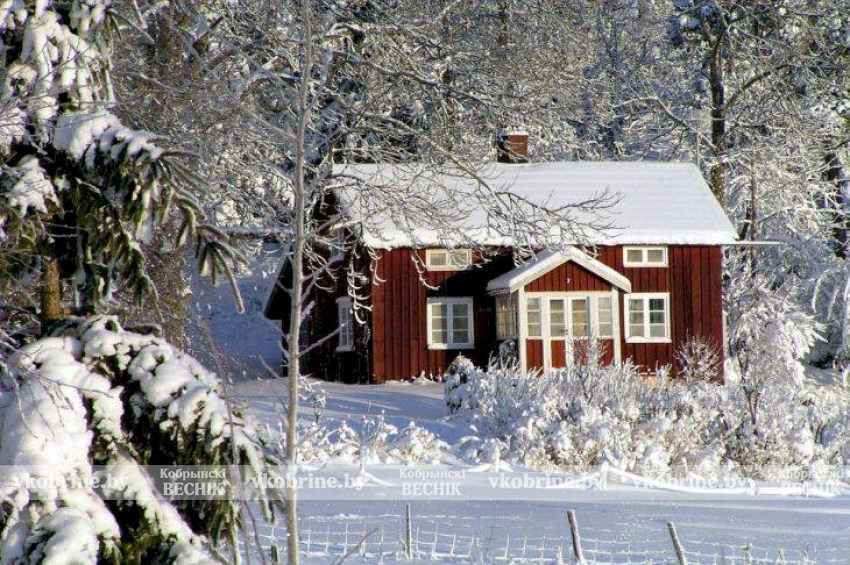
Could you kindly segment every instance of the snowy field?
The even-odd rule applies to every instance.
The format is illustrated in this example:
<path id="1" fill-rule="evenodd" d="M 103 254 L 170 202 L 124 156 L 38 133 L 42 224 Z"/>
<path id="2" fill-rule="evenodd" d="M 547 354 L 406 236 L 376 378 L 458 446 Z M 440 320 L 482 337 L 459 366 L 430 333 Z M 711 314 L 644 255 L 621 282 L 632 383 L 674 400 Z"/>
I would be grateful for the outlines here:
<path id="1" fill-rule="evenodd" d="M 569 509 L 576 510 L 585 553 L 601 562 L 642 562 L 672 559 L 674 555 L 666 524 L 673 521 L 692 562 L 712 562 L 716 557 L 745 562 L 748 545 L 754 562 L 775 562 L 782 551 L 787 563 L 812 558 L 821 563 L 850 563 L 850 493 L 839 489 L 831 493 L 787 495 L 763 494 L 780 485 L 758 484 L 752 494 L 719 494 L 715 492 L 676 492 L 677 486 L 637 487 L 613 476 L 604 487 L 584 484 L 534 493 L 520 492 L 528 500 L 508 500 L 514 493 L 487 490 L 488 479 L 501 475 L 495 469 L 483 470 L 460 464 L 448 453 L 439 465 L 426 468 L 465 472 L 460 485 L 461 496 L 435 500 L 431 497 L 393 496 L 398 491 L 381 484 L 368 485 L 356 500 L 305 500 L 301 504 L 303 534 L 317 553 L 354 548 L 364 534 L 372 533 L 364 547 L 364 563 L 382 551 L 394 555 L 404 534 L 405 503 L 411 503 L 414 534 L 426 555 L 435 547 L 438 555 L 453 549 L 460 561 L 480 555 L 484 561 L 497 560 L 504 552 L 525 559 L 557 560 L 558 548 L 568 557 L 570 541 L 566 515 Z M 356 424 L 362 418 L 383 413 L 387 423 L 401 429 L 412 420 L 452 444 L 470 432 L 445 416 L 441 384 L 393 384 L 366 386 L 320 383 L 328 395 L 324 418 Z M 253 415 L 272 426 L 278 425 L 287 380 L 240 382 L 235 388 Z M 399 477 L 395 466 L 366 465 L 367 473 L 391 484 Z M 527 469 L 505 468 L 507 476 L 545 476 Z M 472 539 L 486 549 L 468 551 Z M 317 563 L 328 556 L 318 555 Z M 304 406 L 305 418 L 310 406 Z"/>
<path id="2" fill-rule="evenodd" d="M 542 473 L 516 467 L 476 468 L 458 461 L 449 447 L 471 433 L 466 425 L 447 417 L 440 383 L 361 386 L 313 381 L 326 395 L 322 421 L 335 426 L 345 422 L 356 431 L 363 421 L 382 416 L 387 424 L 401 430 L 412 421 L 447 444 L 429 469 L 463 473 L 459 487 L 462 496 L 406 496 L 398 490 L 399 466 L 368 463 L 364 470 L 371 480 L 359 492 L 343 491 L 320 496 L 309 490 L 300 504 L 301 535 L 308 562 L 326 563 L 346 553 L 350 563 L 405 561 L 405 507 L 410 503 L 412 548 L 418 560 L 452 562 L 569 561 L 572 551 L 566 511 L 575 509 L 586 559 L 599 562 L 675 562 L 675 555 L 666 524 L 674 522 L 690 563 L 797 563 L 813 560 L 819 563 L 850 563 L 850 492 L 839 487 L 827 493 L 794 491 L 777 484 L 759 484 L 728 495 L 715 492 L 684 492 L 676 485 L 637 486 L 610 474 L 604 484 L 579 477 L 559 477 L 569 488 L 504 490 L 491 488 L 489 480 L 501 477 L 547 477 Z M 270 378 L 268 368 L 279 367 L 278 326 L 261 318 L 263 300 L 276 272 L 278 255 L 269 247 L 250 273 L 239 279 L 248 311 L 236 315 L 227 287 L 196 286 L 195 295 L 209 313 L 193 339 L 213 341 L 219 350 L 211 365 L 225 368 L 232 379 L 234 396 L 246 405 L 250 413 L 274 431 L 283 417 L 287 380 Z M 343 460 L 341 465 L 330 465 L 316 472 L 363 474 L 356 461 Z M 264 524 L 259 530 L 264 545 L 274 541 L 284 531 Z M 302 401 L 302 420 L 312 418 L 311 402 Z"/>

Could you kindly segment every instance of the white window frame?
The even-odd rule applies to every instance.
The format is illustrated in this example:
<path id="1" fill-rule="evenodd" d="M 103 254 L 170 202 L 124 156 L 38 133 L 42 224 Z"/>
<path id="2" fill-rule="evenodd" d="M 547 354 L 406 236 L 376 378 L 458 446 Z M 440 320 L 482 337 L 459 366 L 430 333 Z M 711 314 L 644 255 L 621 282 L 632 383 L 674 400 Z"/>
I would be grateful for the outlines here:
<path id="1" fill-rule="evenodd" d="M 507 293 L 495 296 L 496 337 L 500 341 L 511 339 L 518 337 L 517 308 L 515 293 Z M 508 309 L 504 311 L 500 311 L 500 304 L 504 300 Z M 499 322 L 502 314 L 508 318 L 501 324 Z"/>
<path id="2" fill-rule="evenodd" d="M 624 267 L 636 268 L 657 267 L 667 267 L 669 263 L 668 258 L 668 249 L 664 246 L 623 246 L 623 261 Z M 649 251 L 661 251 L 663 256 L 662 261 L 648 261 Z M 638 261 L 631 261 L 628 256 L 630 251 L 641 251 L 641 259 Z"/>
<path id="3" fill-rule="evenodd" d="M 475 347 L 474 326 L 474 318 L 473 297 L 429 297 L 426 302 L 426 321 L 427 343 L 428 349 L 435 350 L 460 349 L 472 349 Z M 451 315 L 452 306 L 457 304 L 462 304 L 467 306 L 469 325 L 468 331 L 469 341 L 462 343 L 456 343 L 452 341 L 454 331 L 453 322 L 454 318 Z M 444 305 L 447 307 L 446 327 L 447 343 L 437 343 L 433 341 L 432 324 L 432 305 Z"/>
<path id="4" fill-rule="evenodd" d="M 440 249 L 427 249 L 425 253 L 425 265 L 428 271 L 460 271 L 469 269 L 472 264 L 472 253 L 471 249 L 465 248 L 456 248 L 452 249 L 442 248 Z M 465 258 L 463 263 L 452 262 L 453 254 L 459 254 L 464 253 Z M 445 264 L 441 265 L 437 265 L 433 264 L 435 257 L 441 254 L 445 256 Z"/>
<path id="5" fill-rule="evenodd" d="M 603 294 L 595 294 L 591 295 L 591 325 L 594 333 L 593 337 L 597 339 L 609 340 L 613 340 L 615 337 L 616 320 L 615 319 L 615 304 L 616 296 L 607 293 Z M 612 331 L 608 334 L 603 334 L 599 333 L 599 328 L 601 324 L 599 312 L 599 300 L 605 298 L 610 299 L 610 304 L 609 308 L 611 316 L 610 325 Z"/>
<path id="6" fill-rule="evenodd" d="M 624 295 L 624 333 L 627 343 L 671 343 L 671 336 L 670 293 L 633 293 Z M 665 335 L 661 337 L 649 337 L 649 327 L 650 323 L 649 310 L 649 299 L 662 299 L 664 302 L 664 316 L 665 314 L 664 327 Z M 641 301 L 643 305 L 644 320 L 643 323 L 645 336 L 631 336 L 630 310 L 631 301 Z"/>
<path id="7" fill-rule="evenodd" d="M 526 324 L 524 334 L 527 339 L 541 340 L 546 339 L 566 339 L 566 334 L 554 336 L 551 332 L 550 299 L 566 300 L 565 323 L 572 335 L 573 311 L 572 300 L 584 300 L 588 306 L 587 314 L 588 318 L 587 323 L 588 327 L 591 332 L 591 336 L 572 336 L 573 339 L 585 337 L 591 337 L 606 340 L 616 339 L 617 327 L 616 293 L 597 291 L 591 291 L 579 292 L 550 292 L 526 293 L 525 300 L 526 300 L 524 322 Z M 598 334 L 599 322 L 599 313 L 598 302 L 600 298 L 609 298 L 611 302 L 611 335 L 602 335 Z M 540 299 L 541 334 L 532 336 L 528 325 L 528 303 L 529 299 Z"/>
<path id="8" fill-rule="evenodd" d="M 342 352 L 351 352 L 354 348 L 354 326 L 355 320 L 351 298 L 349 297 L 342 297 L 337 299 L 338 327 L 338 345 L 335 351 Z"/>

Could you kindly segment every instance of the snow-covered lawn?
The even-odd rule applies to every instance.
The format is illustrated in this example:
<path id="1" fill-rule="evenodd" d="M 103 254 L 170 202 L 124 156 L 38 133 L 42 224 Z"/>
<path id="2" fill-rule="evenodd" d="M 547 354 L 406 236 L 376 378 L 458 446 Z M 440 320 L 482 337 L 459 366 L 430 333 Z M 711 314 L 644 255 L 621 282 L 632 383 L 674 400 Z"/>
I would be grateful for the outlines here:
<path id="1" fill-rule="evenodd" d="M 326 394 L 321 419 L 329 428 L 345 423 L 354 431 L 382 416 L 386 424 L 402 431 L 411 422 L 448 444 L 436 452 L 437 465 L 408 467 L 464 474 L 458 481 L 461 496 L 403 496 L 399 465 L 366 464 L 365 472 L 375 479 L 358 491 L 350 489 L 319 493 L 319 489 L 305 490 L 300 504 L 302 547 L 313 555 L 315 563 L 327 563 L 331 557 L 351 551 L 354 555 L 347 562 L 371 563 L 403 554 L 405 504 L 411 503 L 413 544 L 419 557 L 442 556 L 445 561 L 491 562 L 507 555 L 522 560 L 542 557 L 544 561 L 556 561 L 559 551 L 567 560 L 571 553 L 566 511 L 576 510 L 586 558 L 602 561 L 669 562 L 675 558 L 665 523 L 674 522 L 691 563 L 722 562 L 722 556 L 743 561 L 748 543 L 755 562 L 775 562 L 781 549 L 788 564 L 815 557 L 820 563 L 850 563 L 850 493 L 837 489 L 832 497 L 766 494 L 778 484 L 737 485 L 749 494 L 703 493 L 633 485 L 611 474 L 603 489 L 598 481 L 552 489 L 494 489 L 489 481 L 503 477 L 548 477 L 543 473 L 521 468 L 481 469 L 461 462 L 449 448 L 472 431 L 461 420 L 446 417 L 442 384 L 349 385 L 310 381 Z M 275 275 L 278 254 L 271 248 L 254 266 L 253 273 L 240 279 L 248 313 L 236 315 L 227 288 L 210 289 L 204 282 L 194 288 L 197 299 L 208 313 L 206 327 L 200 330 L 220 348 L 220 356 L 209 363 L 236 378 L 233 391 L 254 417 L 266 423 L 274 433 L 282 419 L 287 387 L 286 379 L 271 379 L 267 366 L 277 369 L 280 357 L 278 325 L 261 318 L 262 301 Z M 343 457 L 341 463 L 313 466 L 313 473 L 326 476 L 362 476 L 356 458 Z M 284 533 L 282 527 L 262 527 L 263 541 Z M 301 418 L 306 424 L 313 416 L 311 401 L 303 400 Z M 235 365 L 221 369 L 222 358 Z M 554 476 L 564 482 L 576 478 Z"/>
<path id="2" fill-rule="evenodd" d="M 569 488 L 519 489 L 492 488 L 503 478 L 544 478 L 552 476 L 522 468 L 478 468 L 462 464 L 446 448 L 438 464 L 411 468 L 453 473 L 461 496 L 404 496 L 400 483 L 406 482 L 396 465 L 367 464 L 364 471 L 375 480 L 356 492 L 349 490 L 322 495 L 308 489 L 300 508 L 305 536 L 310 535 L 310 549 L 353 548 L 358 531 L 376 530 L 362 551 L 374 557 L 369 548 L 388 549 L 403 532 L 405 503 L 411 503 L 414 527 L 425 550 L 436 547 L 438 555 L 455 545 L 455 556 L 467 556 L 463 540 L 474 538 L 494 560 L 504 548 L 525 549 L 524 558 L 535 557 L 529 547 L 539 548 L 542 557 L 553 560 L 560 546 L 568 557 L 570 544 L 566 515 L 568 508 L 576 511 L 586 553 L 603 561 L 625 560 L 627 555 L 638 562 L 673 556 L 665 523 L 673 521 L 693 562 L 706 562 L 710 556 L 736 556 L 743 559 L 745 545 L 752 545 L 752 556 L 775 560 L 781 548 L 789 562 L 802 559 L 804 554 L 821 562 L 846 563 L 850 558 L 850 491 L 835 488 L 832 496 L 776 495 L 763 492 L 783 492 L 777 484 L 760 483 L 748 494 L 719 494 L 709 489 L 679 492 L 676 485 L 652 487 L 632 485 L 613 474 L 605 485 L 594 482 L 575 484 Z M 450 445 L 471 432 L 459 420 L 446 417 L 441 384 L 391 384 L 366 386 L 313 382 L 325 391 L 326 403 L 323 418 L 330 422 L 347 421 L 355 430 L 362 419 L 383 415 L 386 422 L 401 430 L 412 420 Z M 285 400 L 286 379 L 240 382 L 234 390 L 254 416 L 276 428 L 281 416 L 281 402 Z M 347 465 L 314 469 L 315 473 L 363 475 L 355 460 Z M 311 403 L 303 401 L 302 418 L 311 418 Z M 342 541 L 347 528 L 350 544 Z M 376 544 L 378 535 L 385 539 L 383 544 Z M 554 480 L 566 481 L 570 478 L 555 476 Z"/>

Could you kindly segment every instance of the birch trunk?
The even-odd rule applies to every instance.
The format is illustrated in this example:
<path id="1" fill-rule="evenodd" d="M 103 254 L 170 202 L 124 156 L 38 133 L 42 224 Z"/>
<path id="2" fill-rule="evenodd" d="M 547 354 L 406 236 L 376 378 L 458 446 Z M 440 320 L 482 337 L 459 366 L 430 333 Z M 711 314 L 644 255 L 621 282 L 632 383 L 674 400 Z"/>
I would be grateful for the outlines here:
<path id="1" fill-rule="evenodd" d="M 300 375 L 300 339 L 303 305 L 303 291 L 304 275 L 303 270 L 306 239 L 306 225 L 305 146 L 306 131 L 309 114 L 309 95 L 312 70 L 312 38 L 311 15 L 309 0 L 302 0 L 303 22 L 303 59 L 298 110 L 298 120 L 296 136 L 296 154 L 294 178 L 293 217 L 294 224 L 292 258 L 292 280 L 290 322 L 288 344 L 289 403 L 288 412 L 288 423 L 286 441 L 286 455 L 289 472 L 287 494 L 288 503 L 286 516 L 288 539 L 288 564 L 297 565 L 299 561 L 299 551 L 297 513 L 297 486 L 294 480 L 297 461 L 297 438 L 298 390 Z"/>

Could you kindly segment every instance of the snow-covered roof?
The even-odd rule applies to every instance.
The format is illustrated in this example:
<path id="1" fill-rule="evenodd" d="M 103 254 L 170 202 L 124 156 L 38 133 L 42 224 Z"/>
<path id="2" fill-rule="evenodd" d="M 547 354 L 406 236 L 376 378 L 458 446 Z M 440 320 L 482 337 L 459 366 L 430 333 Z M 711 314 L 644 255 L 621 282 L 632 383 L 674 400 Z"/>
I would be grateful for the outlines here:
<path id="1" fill-rule="evenodd" d="M 736 242 L 736 232 L 696 166 L 690 163 L 632 162 L 554 162 L 534 164 L 492 164 L 484 166 L 477 174 L 490 186 L 509 191 L 523 198 L 551 209 L 591 199 L 605 191 L 620 199 L 604 211 L 604 217 L 613 228 L 583 241 L 567 241 L 563 243 L 615 244 L 720 245 Z M 406 195 L 417 194 L 422 199 L 435 198 L 435 208 L 445 207 L 445 195 L 458 195 L 458 201 L 464 201 L 464 195 L 481 194 L 480 183 L 466 175 L 454 172 L 431 174 L 416 166 L 368 164 L 364 165 L 347 165 L 336 171 L 346 177 L 354 177 L 372 188 L 368 190 L 350 187 L 339 190 L 341 205 L 352 221 L 362 224 L 364 242 L 372 248 L 447 246 L 445 226 L 435 226 L 400 213 L 405 196 L 399 196 L 398 207 L 370 205 L 367 193 L 374 189 L 385 194 L 392 194 L 392 186 L 414 186 L 416 190 L 399 190 Z M 463 214 L 456 214 L 453 220 L 469 239 L 481 245 L 513 245 L 510 239 L 490 228 L 492 220 L 482 206 L 471 205 Z M 574 217 L 578 221 L 599 222 L 599 217 L 589 213 L 585 219 L 580 212 Z"/>
<path id="2" fill-rule="evenodd" d="M 569 247 L 559 251 L 551 251 L 545 250 L 538 253 L 534 257 L 512 270 L 488 282 L 487 291 L 494 294 L 515 291 L 569 261 L 573 262 L 579 265 L 627 293 L 631 293 L 631 283 L 628 278 L 613 269 L 573 247 Z"/>

